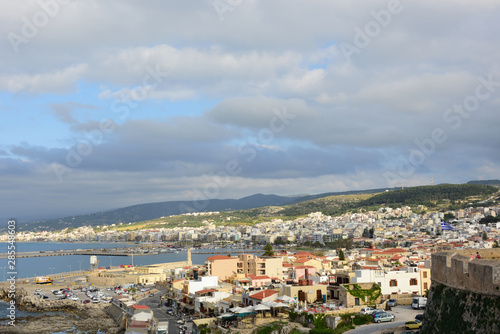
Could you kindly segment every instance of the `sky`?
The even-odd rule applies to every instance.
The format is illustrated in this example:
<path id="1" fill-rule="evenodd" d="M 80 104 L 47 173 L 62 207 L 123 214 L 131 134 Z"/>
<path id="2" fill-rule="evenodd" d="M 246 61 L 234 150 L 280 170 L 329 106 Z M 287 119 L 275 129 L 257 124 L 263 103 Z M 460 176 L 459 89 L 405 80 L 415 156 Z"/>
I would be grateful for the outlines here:
<path id="1" fill-rule="evenodd" d="M 211 198 L 239 198 L 257 193 L 290 195 L 392 187 L 464 182 L 499 178 L 500 71 L 499 62 L 500 0 L 474 2 L 462 0 L 424 1 L 360 1 L 234 0 L 164 1 L 29 0 L 1 2 L 0 10 L 0 218 L 26 221 L 101 211 L 135 204 L 185 199 L 197 204 Z"/>

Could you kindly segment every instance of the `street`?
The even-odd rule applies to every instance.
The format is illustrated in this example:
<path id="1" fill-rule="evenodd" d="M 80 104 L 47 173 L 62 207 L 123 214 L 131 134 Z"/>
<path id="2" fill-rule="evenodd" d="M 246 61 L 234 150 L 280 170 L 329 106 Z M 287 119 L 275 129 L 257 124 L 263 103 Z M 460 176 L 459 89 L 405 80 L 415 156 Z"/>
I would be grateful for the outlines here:
<path id="1" fill-rule="evenodd" d="M 345 332 L 351 334 L 372 334 L 385 332 L 390 331 L 394 331 L 395 334 L 397 334 L 404 330 L 404 325 L 406 321 L 413 320 L 417 314 L 421 314 L 424 313 L 424 310 L 416 310 L 412 309 L 410 305 L 401 305 L 393 308 L 392 311 L 387 312 L 395 315 L 395 318 L 394 322 L 374 323 L 366 325 L 358 326 L 355 329 Z"/>
<path id="2" fill-rule="evenodd" d="M 148 297 L 141 300 L 137 303 L 139 304 L 147 306 L 153 311 L 154 315 L 158 321 L 169 321 L 169 334 L 180 334 L 180 327 L 181 325 L 176 322 L 181 319 L 181 318 L 173 315 L 169 315 L 166 313 L 167 307 L 163 305 L 165 301 L 160 302 L 160 294 L 155 292 L 154 297 Z M 192 329 L 193 323 L 186 317 L 182 318 L 185 321 L 186 329 L 183 333 L 188 334 L 192 333 Z M 162 291 L 163 296 L 166 291 Z"/>

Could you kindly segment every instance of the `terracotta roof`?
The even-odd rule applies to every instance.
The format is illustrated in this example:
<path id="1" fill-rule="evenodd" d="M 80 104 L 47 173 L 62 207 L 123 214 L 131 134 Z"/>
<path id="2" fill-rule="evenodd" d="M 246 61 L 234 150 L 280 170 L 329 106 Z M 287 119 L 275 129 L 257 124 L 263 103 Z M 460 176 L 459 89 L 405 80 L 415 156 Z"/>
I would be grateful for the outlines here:
<path id="1" fill-rule="evenodd" d="M 378 269 L 378 266 L 361 266 L 362 269 L 368 269 L 372 270 L 374 269 Z"/>
<path id="2" fill-rule="evenodd" d="M 269 276 L 265 275 L 259 276 L 251 275 L 247 275 L 247 278 L 250 278 L 252 280 L 257 280 L 272 279 Z"/>
<path id="3" fill-rule="evenodd" d="M 261 300 L 268 297 L 273 296 L 273 295 L 278 293 L 278 291 L 267 289 L 268 290 L 261 291 L 250 296 L 249 297 L 249 298 Z"/>
<path id="4" fill-rule="evenodd" d="M 212 292 L 218 291 L 215 289 L 206 289 L 204 290 L 200 290 L 195 293 L 198 294 L 202 294 Z"/>
<path id="5" fill-rule="evenodd" d="M 132 308 L 137 309 L 149 309 L 149 307 L 145 305 L 144 305 L 135 304 L 131 306 Z"/>
<path id="6" fill-rule="evenodd" d="M 285 262 L 283 262 L 282 266 L 285 267 L 292 267 L 292 264 Z"/>
<path id="7" fill-rule="evenodd" d="M 294 255 L 297 255 L 295 256 L 301 257 L 305 257 L 309 256 L 311 257 L 315 257 L 314 255 L 309 252 L 304 252 L 300 251 Z"/>
<path id="8" fill-rule="evenodd" d="M 407 249 L 397 248 L 391 248 L 393 249 L 388 249 L 385 251 L 390 252 L 408 252 L 408 250 Z"/>
<path id="9" fill-rule="evenodd" d="M 228 259 L 235 259 L 233 258 L 228 256 L 222 255 L 217 255 L 209 257 L 208 256 L 207 261 L 223 260 Z"/>
<path id="10" fill-rule="evenodd" d="M 304 263 L 312 259 L 306 258 L 300 258 L 302 259 L 298 259 L 293 262 L 296 263 Z"/>

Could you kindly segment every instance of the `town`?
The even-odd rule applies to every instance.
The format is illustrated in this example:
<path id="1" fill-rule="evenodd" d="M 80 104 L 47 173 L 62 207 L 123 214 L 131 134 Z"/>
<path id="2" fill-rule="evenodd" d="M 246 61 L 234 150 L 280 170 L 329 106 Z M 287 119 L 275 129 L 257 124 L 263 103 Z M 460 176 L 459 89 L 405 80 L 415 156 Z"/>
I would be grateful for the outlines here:
<path id="1" fill-rule="evenodd" d="M 420 316 L 430 289 L 432 276 L 432 254 L 442 251 L 462 252 L 472 260 L 480 257 L 487 258 L 490 251 L 498 247 L 500 224 L 494 219 L 500 212 L 500 207 L 469 207 L 461 210 L 418 214 L 425 206 L 397 208 L 382 207 L 378 210 L 330 217 L 318 212 L 297 219 L 286 221 L 275 219 L 252 226 L 217 225 L 207 220 L 201 228 L 183 227 L 129 231 L 112 230 L 112 225 L 96 233 L 92 227 L 82 227 L 59 232 L 19 232 L 17 241 L 94 241 L 103 242 L 132 241 L 143 249 L 160 252 L 170 245 L 188 245 L 186 261 L 163 263 L 142 266 L 100 267 L 79 277 L 79 284 L 114 289 L 114 296 L 109 296 L 109 314 L 130 332 L 154 333 L 168 321 L 171 333 L 196 334 L 205 328 L 234 329 L 242 332 L 276 321 L 290 321 L 291 314 L 326 314 L 329 328 L 337 328 L 342 321 L 341 315 L 370 313 L 378 309 L 383 316 L 372 321 L 394 321 L 386 311 L 397 305 L 410 305 L 418 311 L 410 317 Z M 226 253 L 207 256 L 205 263 L 192 263 L 192 245 L 217 253 L 218 245 L 224 245 L 226 249 L 258 246 L 260 250 L 232 255 Z M 400 314 L 396 320 L 405 320 L 401 328 L 406 327 L 408 312 L 405 319 Z M 423 322 L 417 321 L 415 326 L 421 327 Z"/>

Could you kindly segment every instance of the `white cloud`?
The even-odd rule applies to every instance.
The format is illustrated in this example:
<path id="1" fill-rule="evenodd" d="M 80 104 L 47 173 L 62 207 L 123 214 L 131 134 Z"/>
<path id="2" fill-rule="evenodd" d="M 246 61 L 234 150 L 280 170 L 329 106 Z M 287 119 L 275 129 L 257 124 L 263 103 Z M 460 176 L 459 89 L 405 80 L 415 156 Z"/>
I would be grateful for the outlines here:
<path id="1" fill-rule="evenodd" d="M 75 83 L 86 71 L 88 67 L 87 64 L 80 64 L 68 67 L 62 70 L 45 73 L 40 73 L 32 75 L 22 74 L 0 76 L 0 89 L 15 93 L 22 92 L 26 92 L 39 94 L 48 93 L 65 93 L 75 89 Z"/>

